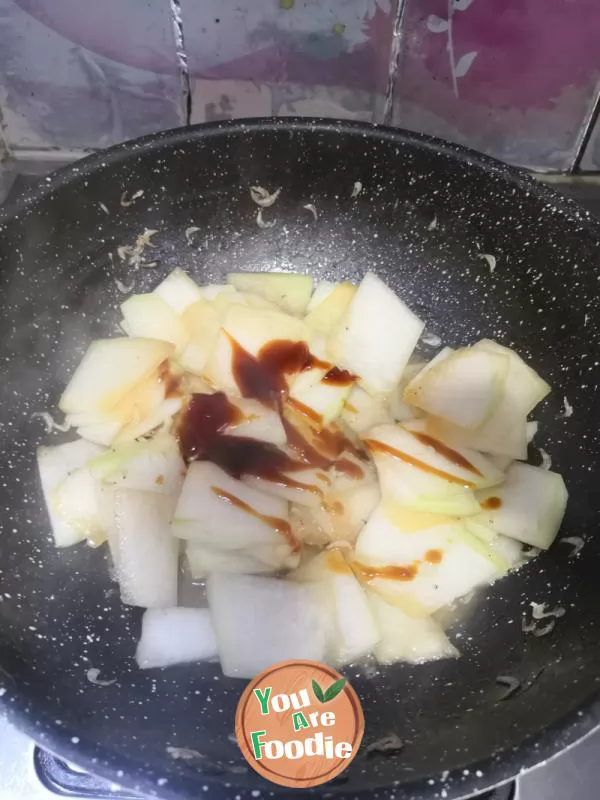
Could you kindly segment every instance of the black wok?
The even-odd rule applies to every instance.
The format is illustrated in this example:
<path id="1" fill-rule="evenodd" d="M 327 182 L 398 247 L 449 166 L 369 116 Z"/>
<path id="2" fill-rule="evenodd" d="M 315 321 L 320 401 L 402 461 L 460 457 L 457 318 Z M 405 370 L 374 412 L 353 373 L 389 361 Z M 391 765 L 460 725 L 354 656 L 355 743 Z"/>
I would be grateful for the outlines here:
<path id="1" fill-rule="evenodd" d="M 100 153 L 52 176 L 13 218 L 0 218 L 1 363 L 0 430 L 3 463 L 0 484 L 0 701 L 14 722 L 46 747 L 88 769 L 130 787 L 168 797 L 198 797 L 204 785 L 272 789 L 246 766 L 232 737 L 234 709 L 244 683 L 221 677 L 218 665 L 197 665 L 140 673 L 132 660 L 142 610 L 121 606 L 102 552 L 84 545 L 65 551 L 54 551 L 33 460 L 36 445 L 48 438 L 32 412 L 52 409 L 67 378 L 91 338 L 116 333 L 117 307 L 123 299 L 114 279 L 148 289 L 177 264 L 204 282 L 221 281 L 226 271 L 279 268 L 309 272 L 319 279 L 358 280 L 368 268 L 378 272 L 450 346 L 488 336 L 515 347 L 550 381 L 555 391 L 537 414 L 541 427 L 535 442 L 552 455 L 554 468 L 564 474 L 571 495 L 562 535 L 583 537 L 586 545 L 575 559 L 568 544 L 556 543 L 548 553 L 479 596 L 452 629 L 463 658 L 415 667 L 399 665 L 371 677 L 348 671 L 365 707 L 366 733 L 362 751 L 336 784 L 322 790 L 347 794 L 393 787 L 397 797 L 463 796 L 506 779 L 571 744 L 597 725 L 600 646 L 598 427 L 600 226 L 578 207 L 523 174 L 470 151 L 401 131 L 328 121 L 262 120 L 202 126 L 153 136 Z M 134 273 L 114 255 L 118 245 L 131 244 L 144 228 L 156 229 L 158 267 Z M 567 609 L 551 634 L 540 639 L 522 632 L 521 621 L 532 600 Z M 278 222 L 272 230 L 259 230 L 248 186 L 284 187 L 271 216 Z M 369 744 L 395 733 L 405 745 L 391 756 L 368 750 Z M 118 681 L 109 687 L 92 686 L 85 675 L 91 667 Z M 521 689 L 505 700 L 506 688 L 495 680 L 504 674 L 518 678 Z M 201 229 L 195 249 L 186 244 L 184 230 L 193 225 Z M 170 746 L 197 751 L 191 760 L 173 759 Z M 120 206 L 122 192 L 145 192 L 129 207 Z M 498 261 L 494 273 L 478 254 L 493 254 Z M 356 199 L 350 197 L 356 180 L 365 187 Z M 573 416 L 564 416 L 563 395 L 573 407 Z M 302 206 L 313 203 L 319 219 Z"/>

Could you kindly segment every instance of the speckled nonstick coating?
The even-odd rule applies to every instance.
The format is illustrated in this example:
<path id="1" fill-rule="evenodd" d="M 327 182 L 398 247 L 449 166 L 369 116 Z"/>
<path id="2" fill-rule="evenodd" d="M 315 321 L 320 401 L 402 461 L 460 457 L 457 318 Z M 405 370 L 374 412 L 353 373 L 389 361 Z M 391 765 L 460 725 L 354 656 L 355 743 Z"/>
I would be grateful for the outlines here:
<path id="1" fill-rule="evenodd" d="M 142 610 L 121 606 L 116 585 L 109 580 L 104 553 L 84 545 L 60 552 L 53 548 L 35 469 L 35 445 L 67 437 L 47 434 L 32 412 L 52 409 L 71 371 L 92 338 L 115 333 L 121 294 L 114 279 L 148 291 L 176 264 L 187 269 L 201 282 L 220 281 L 228 270 L 277 268 L 309 272 L 319 279 L 358 281 L 367 268 L 377 271 L 451 347 L 488 335 L 516 348 L 550 381 L 555 391 L 536 414 L 541 428 L 534 442 L 551 454 L 554 467 L 564 474 L 571 495 L 562 536 L 583 536 L 586 545 L 575 559 L 568 544 L 557 542 L 548 553 L 499 583 L 467 607 L 451 634 L 463 658 L 415 667 L 401 665 L 368 673 L 346 670 L 365 705 L 366 733 L 362 752 L 331 791 L 350 796 L 365 791 L 377 796 L 457 798 L 494 784 L 566 747 L 597 725 L 600 671 L 599 402 L 598 300 L 600 225 L 574 204 L 519 172 L 467 150 L 402 131 L 329 121 L 259 119 L 182 129 L 118 146 L 53 175 L 14 218 L 0 218 L 1 357 L 0 424 L 2 463 L 0 482 L 0 701 L 15 723 L 47 747 L 91 770 L 126 786 L 165 797 L 193 797 L 225 785 L 225 796 L 273 789 L 247 768 L 232 738 L 235 705 L 245 684 L 222 677 L 216 663 L 140 672 L 132 661 Z M 144 228 L 158 229 L 152 254 L 160 266 L 135 272 L 116 257 L 117 246 L 131 243 Z M 522 632 L 521 620 L 532 600 L 567 609 L 551 634 L 541 639 Z M 249 185 L 283 188 L 277 203 L 263 214 L 275 227 L 259 230 Z M 391 733 L 398 734 L 405 748 L 394 756 L 364 755 L 369 744 Z M 505 701 L 498 675 L 516 675 L 523 689 Z M 90 667 L 118 681 L 109 687 L 92 686 L 85 675 Z M 167 747 L 186 747 L 199 753 L 188 761 L 172 758 Z M 120 206 L 121 193 L 145 192 L 128 208 Z M 198 225 L 197 250 L 187 244 L 184 230 Z M 356 180 L 365 187 L 356 199 L 350 198 Z M 493 274 L 483 253 L 498 259 Z M 574 413 L 564 417 L 565 395 Z M 302 207 L 314 203 L 318 218 Z"/>

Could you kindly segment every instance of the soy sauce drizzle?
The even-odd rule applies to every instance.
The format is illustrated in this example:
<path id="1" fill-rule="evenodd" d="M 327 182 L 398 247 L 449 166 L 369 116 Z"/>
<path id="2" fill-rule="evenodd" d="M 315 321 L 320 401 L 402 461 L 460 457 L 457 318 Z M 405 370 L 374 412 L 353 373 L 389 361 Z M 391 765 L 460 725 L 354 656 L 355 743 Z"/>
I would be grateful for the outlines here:
<path id="1" fill-rule="evenodd" d="M 239 408 L 232 403 L 222 391 L 214 394 L 193 394 L 180 418 L 177 433 L 183 457 L 186 461 L 207 460 L 216 464 L 233 477 L 238 479 L 245 475 L 253 475 L 266 478 L 276 477 L 283 472 L 299 468 L 295 460 L 274 445 L 247 437 L 239 436 L 231 436 L 226 433 L 227 426 L 239 424 L 243 416 Z"/>
<path id="2" fill-rule="evenodd" d="M 283 519 L 262 514 L 237 497 L 222 489 L 215 486 L 211 486 L 211 491 L 220 498 L 258 519 L 266 524 L 282 536 L 290 547 L 292 552 L 296 552 L 300 549 L 300 545 L 293 534 L 290 523 Z"/>
<path id="3" fill-rule="evenodd" d="M 300 403 L 287 402 L 288 378 L 306 369 L 317 368 L 325 370 L 329 383 L 342 385 L 356 380 L 353 375 L 313 356 L 304 341 L 276 340 L 266 343 L 255 356 L 249 353 L 234 339 L 227 334 L 231 347 L 233 376 L 242 396 L 255 399 L 279 413 L 287 435 L 287 452 L 272 444 L 248 437 L 228 435 L 227 429 L 240 424 L 244 419 L 242 412 L 222 391 L 211 394 L 193 394 L 180 416 L 177 433 L 185 461 L 209 460 L 237 479 L 250 475 L 283 486 L 323 495 L 320 488 L 294 479 L 289 474 L 308 469 L 328 470 L 332 466 L 356 480 L 364 475 L 361 465 L 341 454 L 352 454 L 358 462 L 370 460 L 368 454 L 349 439 L 338 425 L 315 428 L 321 420 Z M 288 418 L 294 409 L 305 416 L 296 425 Z"/>
<path id="4" fill-rule="evenodd" d="M 439 549 L 429 549 L 425 554 L 424 559 L 427 563 L 434 564 L 440 563 L 442 559 L 443 555 L 442 551 Z"/>
<path id="5" fill-rule="evenodd" d="M 332 366 L 321 380 L 322 382 L 330 385 L 345 386 L 352 384 L 356 381 L 357 377 L 348 371 Z"/>
<path id="6" fill-rule="evenodd" d="M 411 581 L 417 576 L 421 563 L 438 564 L 443 560 L 443 552 L 439 549 L 430 549 L 425 554 L 422 560 L 416 560 L 410 564 L 406 565 L 400 565 L 370 566 L 356 561 L 352 563 L 352 567 L 363 581 L 370 582 L 378 578 L 403 581 Z"/>
<path id="7" fill-rule="evenodd" d="M 356 448 L 339 429 L 331 431 L 324 441 L 325 452 L 316 448 L 286 417 L 282 418 L 291 454 L 272 444 L 243 436 L 231 436 L 226 432 L 228 427 L 240 424 L 244 419 L 242 412 L 222 391 L 212 394 L 193 394 L 179 419 L 177 433 L 183 457 L 186 461 L 203 460 L 211 461 L 236 479 L 249 475 L 293 488 L 321 493 L 319 489 L 294 479 L 287 474 L 312 468 L 326 470 L 333 466 L 351 476 L 357 478 L 362 477 L 362 471 L 358 463 L 339 457 L 343 451 Z M 320 434 L 318 440 L 322 444 Z"/>
<path id="8" fill-rule="evenodd" d="M 480 502 L 482 509 L 489 510 L 495 510 L 499 509 L 502 505 L 502 501 L 500 497 L 495 496 L 491 496 L 486 499 Z"/>
<path id="9" fill-rule="evenodd" d="M 274 340 L 263 345 L 256 356 L 251 355 L 232 337 L 227 334 L 232 350 L 232 373 L 243 397 L 255 398 L 269 407 L 277 407 L 287 392 L 287 377 L 299 373 L 316 365 L 325 368 L 331 365 L 319 360 L 310 353 L 307 343 L 303 341 Z"/>
<path id="10" fill-rule="evenodd" d="M 417 575 L 420 562 L 415 562 L 411 564 L 402 566 L 395 565 L 377 566 L 377 567 L 366 565 L 360 562 L 352 562 L 352 568 L 359 573 L 360 578 L 366 582 L 370 582 L 379 578 L 403 581 L 412 581 Z"/>
<path id="11" fill-rule="evenodd" d="M 291 397 L 286 401 L 292 408 L 315 422 L 320 423 L 322 422 L 322 416 L 317 412 L 296 399 Z"/>
<path id="12" fill-rule="evenodd" d="M 270 406 L 276 405 L 287 392 L 287 377 L 312 368 L 317 368 L 327 370 L 321 382 L 339 386 L 346 386 L 355 382 L 356 376 L 325 361 L 311 354 L 307 343 L 302 341 L 274 340 L 263 345 L 256 356 L 252 356 L 231 335 L 227 334 L 232 350 L 232 373 L 243 397 L 253 397 Z"/>
<path id="13" fill-rule="evenodd" d="M 180 378 L 172 373 L 169 359 L 165 359 L 158 367 L 158 379 L 160 383 L 164 384 L 165 394 L 165 399 L 169 399 L 175 397 L 179 397 L 181 393 L 180 388 Z"/>
<path id="14" fill-rule="evenodd" d="M 423 444 L 435 450 L 440 455 L 455 465 L 482 477 L 481 471 L 459 452 L 449 447 L 437 439 L 427 434 L 415 431 L 409 431 L 415 438 Z"/>
<path id="15" fill-rule="evenodd" d="M 434 467 L 410 455 L 377 440 L 367 439 L 364 442 L 368 449 L 373 452 L 378 452 L 390 455 L 423 471 L 432 474 L 449 482 L 461 485 L 468 489 L 473 489 L 475 484 L 460 477 Z"/>

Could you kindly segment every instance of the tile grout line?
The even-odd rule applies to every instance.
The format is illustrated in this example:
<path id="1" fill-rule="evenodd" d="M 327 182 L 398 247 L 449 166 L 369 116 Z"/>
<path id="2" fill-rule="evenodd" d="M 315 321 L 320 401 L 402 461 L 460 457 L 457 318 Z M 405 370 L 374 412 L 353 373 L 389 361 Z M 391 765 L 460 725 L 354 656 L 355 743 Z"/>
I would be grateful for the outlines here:
<path id="1" fill-rule="evenodd" d="M 576 144 L 575 154 L 572 162 L 568 167 L 566 172 L 569 176 L 580 171 L 582 161 L 592 136 L 595 126 L 600 114 L 600 81 L 596 88 L 593 102 L 587 117 L 580 127 L 580 132 Z"/>
<path id="2" fill-rule="evenodd" d="M 401 51 L 402 37 L 403 32 L 402 26 L 407 0 L 397 0 L 396 10 L 394 18 L 394 25 L 390 52 L 388 72 L 388 80 L 381 122 L 389 126 L 392 122 L 394 106 L 394 98 L 399 59 Z"/>
<path id="3" fill-rule="evenodd" d="M 191 122 L 192 108 L 192 96 L 187 53 L 185 49 L 185 43 L 183 19 L 180 0 L 169 0 L 169 5 L 175 41 L 180 80 L 181 99 L 182 115 L 184 119 L 184 125 L 189 126 Z"/>

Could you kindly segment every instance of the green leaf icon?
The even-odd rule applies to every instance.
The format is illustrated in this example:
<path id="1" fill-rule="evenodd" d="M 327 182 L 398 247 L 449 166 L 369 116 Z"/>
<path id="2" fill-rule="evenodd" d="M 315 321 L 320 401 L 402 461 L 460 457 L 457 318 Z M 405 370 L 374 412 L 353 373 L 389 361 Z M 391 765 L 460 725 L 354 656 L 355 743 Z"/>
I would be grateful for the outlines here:
<path id="1" fill-rule="evenodd" d="M 317 681 L 313 679 L 312 682 L 312 688 L 316 698 L 322 703 L 326 702 L 325 701 L 325 697 L 323 692 L 320 686 Z"/>
<path id="2" fill-rule="evenodd" d="M 345 677 L 343 677 L 336 681 L 325 691 L 324 696 L 324 700 L 321 702 L 328 702 L 334 699 L 343 689 L 347 681 Z"/>

